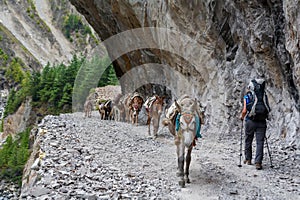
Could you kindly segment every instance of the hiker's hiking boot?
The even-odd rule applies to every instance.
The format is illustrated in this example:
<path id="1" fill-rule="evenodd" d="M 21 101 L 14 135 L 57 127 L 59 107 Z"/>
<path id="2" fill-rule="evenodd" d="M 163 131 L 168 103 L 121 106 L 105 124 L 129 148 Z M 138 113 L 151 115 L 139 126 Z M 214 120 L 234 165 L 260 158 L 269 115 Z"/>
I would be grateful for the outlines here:
<path id="1" fill-rule="evenodd" d="M 244 164 L 251 165 L 251 160 L 244 160 Z"/>
<path id="2" fill-rule="evenodd" d="M 257 170 L 261 170 L 262 168 L 262 164 L 260 163 L 256 163 L 256 168 Z"/>

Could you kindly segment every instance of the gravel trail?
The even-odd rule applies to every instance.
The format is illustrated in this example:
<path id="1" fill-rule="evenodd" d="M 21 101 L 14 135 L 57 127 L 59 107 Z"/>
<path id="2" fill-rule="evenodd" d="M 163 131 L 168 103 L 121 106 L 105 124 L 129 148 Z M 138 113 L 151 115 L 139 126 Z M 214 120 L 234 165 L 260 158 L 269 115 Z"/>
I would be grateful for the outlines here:
<path id="1" fill-rule="evenodd" d="M 21 199 L 83 199 L 214 199 L 299 199 L 300 192 L 299 187 L 300 182 L 299 175 L 299 151 L 289 149 L 285 151 L 273 149 L 273 155 L 274 169 L 269 168 L 268 156 L 264 158 L 264 170 L 257 171 L 254 166 L 243 165 L 240 169 L 238 165 L 239 145 L 239 139 L 232 139 L 232 136 L 219 138 L 207 135 L 203 131 L 203 138 L 197 144 L 192 153 L 192 159 L 190 171 L 191 184 L 186 185 L 186 188 L 179 188 L 176 173 L 177 164 L 176 150 L 172 136 L 168 132 L 166 128 L 161 130 L 157 139 L 147 136 L 147 126 L 134 126 L 130 124 L 111 121 L 100 121 L 98 113 L 93 112 L 93 116 L 85 119 L 83 113 L 66 114 L 58 116 L 47 116 L 38 127 L 41 138 L 40 145 L 43 157 L 39 167 L 32 167 L 38 174 L 38 180 L 28 188 L 22 190 Z M 284 163 L 279 161 L 285 159 Z"/>

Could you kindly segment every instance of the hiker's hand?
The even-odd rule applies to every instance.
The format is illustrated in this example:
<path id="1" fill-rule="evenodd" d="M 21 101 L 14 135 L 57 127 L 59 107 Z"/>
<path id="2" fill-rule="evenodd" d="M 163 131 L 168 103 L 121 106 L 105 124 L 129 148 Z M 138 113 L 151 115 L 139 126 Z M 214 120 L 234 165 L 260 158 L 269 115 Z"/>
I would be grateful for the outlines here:
<path id="1" fill-rule="evenodd" d="M 240 116 L 240 120 L 243 121 L 244 119 L 244 117 L 242 116 Z"/>

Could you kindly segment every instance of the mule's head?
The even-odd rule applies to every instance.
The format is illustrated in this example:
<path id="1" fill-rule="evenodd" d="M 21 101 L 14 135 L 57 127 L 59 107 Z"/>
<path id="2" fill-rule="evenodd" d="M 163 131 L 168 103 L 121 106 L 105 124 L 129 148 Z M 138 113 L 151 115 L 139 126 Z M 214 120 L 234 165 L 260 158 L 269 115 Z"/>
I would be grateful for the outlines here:
<path id="1" fill-rule="evenodd" d="M 143 103 L 143 99 L 141 97 L 137 96 L 133 98 L 132 103 L 132 107 L 134 111 L 137 111 L 141 109 Z"/>
<path id="2" fill-rule="evenodd" d="M 196 114 L 196 110 L 197 102 L 195 98 L 195 100 L 189 99 L 185 100 L 187 101 L 182 102 L 181 101 L 179 105 L 175 100 L 175 104 L 180 114 L 181 115 L 179 120 L 180 124 L 180 129 L 182 136 L 183 141 L 185 146 L 188 148 L 191 146 L 196 136 L 196 117 L 195 119 Z"/>
<path id="3" fill-rule="evenodd" d="M 162 113 L 164 104 L 164 97 L 165 99 L 164 95 L 163 97 L 156 96 L 156 100 L 154 101 L 152 107 L 153 105 L 153 111 L 157 112 L 159 115 Z"/>

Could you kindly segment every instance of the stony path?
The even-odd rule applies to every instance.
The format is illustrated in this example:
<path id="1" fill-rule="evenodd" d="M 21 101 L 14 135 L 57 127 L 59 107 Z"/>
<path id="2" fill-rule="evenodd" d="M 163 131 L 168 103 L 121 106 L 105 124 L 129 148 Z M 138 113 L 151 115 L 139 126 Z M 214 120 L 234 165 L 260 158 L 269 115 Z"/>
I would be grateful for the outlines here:
<path id="1" fill-rule="evenodd" d="M 172 199 L 172 193 L 178 191 L 178 187 L 174 177 L 175 171 L 175 148 L 172 143 L 172 139 L 159 138 L 155 140 L 146 136 L 145 127 L 136 127 L 126 123 L 119 123 L 111 121 L 100 121 L 99 116 L 94 113 L 92 118 L 84 118 L 82 113 L 70 115 L 63 115 L 60 117 L 48 116 L 39 127 L 46 131 L 43 137 L 40 145 L 41 149 L 46 155 L 42 162 L 38 172 L 42 178 L 28 191 L 22 194 L 23 198 L 28 198 L 29 195 L 35 198 L 53 197 L 56 199 L 81 198 L 118 199 L 122 198 L 133 199 L 149 199 L 158 197 L 168 199 Z"/>
<path id="2" fill-rule="evenodd" d="M 242 169 L 238 167 L 239 143 L 238 136 L 233 135 L 220 138 L 203 134 L 203 139 L 199 141 L 193 152 L 190 173 L 192 183 L 182 189 L 177 185 L 176 168 L 176 152 L 172 136 L 164 129 L 156 140 L 147 136 L 147 127 L 109 121 L 100 121 L 97 113 L 93 113 L 93 118 L 83 118 L 83 112 L 58 116 L 47 116 L 39 126 L 41 137 L 40 148 L 44 152 L 40 166 L 33 166 L 31 170 L 36 170 L 38 177 L 35 183 L 22 191 L 21 199 L 196 199 L 281 199 L 299 199 L 300 192 L 299 187 L 300 183 L 299 174 L 299 154 L 293 150 L 283 151 L 273 149 L 274 169 L 268 167 L 268 157 L 265 158 L 264 170 L 258 171 L 252 166 L 243 165 Z"/>

